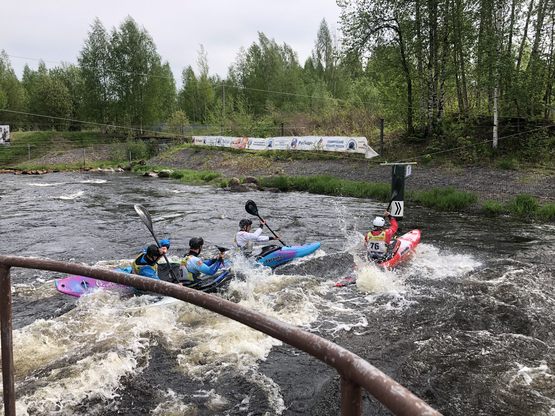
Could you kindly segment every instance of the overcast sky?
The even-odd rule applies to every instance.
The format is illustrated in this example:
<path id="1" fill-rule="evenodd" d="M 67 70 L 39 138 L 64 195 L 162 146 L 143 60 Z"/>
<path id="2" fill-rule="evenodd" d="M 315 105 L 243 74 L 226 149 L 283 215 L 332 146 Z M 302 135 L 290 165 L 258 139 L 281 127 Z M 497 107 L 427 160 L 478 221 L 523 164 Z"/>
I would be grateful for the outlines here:
<path id="1" fill-rule="evenodd" d="M 0 48 L 6 51 L 17 76 L 21 79 L 22 71 L 26 63 L 33 69 L 37 68 L 39 59 L 43 60 L 49 68 L 56 66 L 62 62 L 75 63 L 95 17 L 98 17 L 108 31 L 120 25 L 126 16 L 130 16 L 152 36 L 158 51 L 164 61 L 168 61 L 179 86 L 182 70 L 190 64 L 198 74 L 197 60 L 201 43 L 207 52 L 210 73 L 226 77 L 229 65 L 233 63 L 241 47 L 248 47 L 257 40 L 257 32 L 262 32 L 280 44 L 286 43 L 296 51 L 302 65 L 313 49 L 320 22 L 325 18 L 332 33 L 338 32 L 339 9 L 334 0 L 122 0 L 13 0 L 3 2 L 0 29 Z"/>

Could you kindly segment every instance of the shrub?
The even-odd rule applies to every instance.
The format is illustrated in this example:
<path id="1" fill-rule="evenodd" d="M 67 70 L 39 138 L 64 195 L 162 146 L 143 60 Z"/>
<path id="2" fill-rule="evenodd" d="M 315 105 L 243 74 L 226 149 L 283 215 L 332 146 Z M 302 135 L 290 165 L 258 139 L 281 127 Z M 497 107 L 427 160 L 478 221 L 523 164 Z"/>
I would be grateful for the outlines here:
<path id="1" fill-rule="evenodd" d="M 508 170 L 517 170 L 518 168 L 518 162 L 516 159 L 512 158 L 505 158 L 503 159 L 499 159 L 496 163 L 496 164 L 499 169 Z"/>
<path id="2" fill-rule="evenodd" d="M 522 218 L 529 216 L 534 216 L 539 207 L 539 202 L 532 196 L 524 194 L 517 196 L 513 201 L 508 204 L 508 208 L 511 213 L 516 216 Z"/>
<path id="3" fill-rule="evenodd" d="M 129 139 L 124 142 L 120 142 L 115 144 L 111 147 L 111 151 L 110 156 L 112 161 L 116 162 L 120 162 L 128 160 L 133 160 L 148 159 L 153 152 L 152 145 L 148 144 L 141 140 L 135 140 Z"/>
<path id="4" fill-rule="evenodd" d="M 491 216 L 497 216 L 503 214 L 505 211 L 505 207 L 500 202 L 489 200 L 488 200 L 483 203 L 482 208 L 486 215 Z"/>
<path id="5" fill-rule="evenodd" d="M 543 220 L 548 221 L 555 221 L 555 204 L 546 204 L 542 206 L 537 210 L 537 217 Z"/>

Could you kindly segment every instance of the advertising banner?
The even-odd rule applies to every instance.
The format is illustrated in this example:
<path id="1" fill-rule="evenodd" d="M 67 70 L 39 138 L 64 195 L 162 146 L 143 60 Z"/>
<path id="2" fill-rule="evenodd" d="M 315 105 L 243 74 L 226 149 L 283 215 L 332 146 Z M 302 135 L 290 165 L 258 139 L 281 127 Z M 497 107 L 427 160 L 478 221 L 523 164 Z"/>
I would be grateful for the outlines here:
<path id="1" fill-rule="evenodd" d="M 193 143 L 197 145 L 228 147 L 239 149 L 260 150 L 291 150 L 324 151 L 356 153 L 365 154 L 365 158 L 371 158 L 379 155 L 369 146 L 366 137 L 323 136 L 295 136 L 263 138 L 245 137 L 207 136 L 193 136 Z"/>
<path id="2" fill-rule="evenodd" d="M 10 129 L 9 125 L 0 125 L 0 144 L 9 144 L 10 142 Z"/>

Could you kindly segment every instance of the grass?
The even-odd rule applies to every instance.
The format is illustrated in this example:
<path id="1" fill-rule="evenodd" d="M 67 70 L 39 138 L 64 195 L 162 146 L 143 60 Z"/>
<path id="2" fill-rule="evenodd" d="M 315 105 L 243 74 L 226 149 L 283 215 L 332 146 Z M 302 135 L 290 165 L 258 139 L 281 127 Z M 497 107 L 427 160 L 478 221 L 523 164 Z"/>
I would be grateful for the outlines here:
<path id="1" fill-rule="evenodd" d="M 35 159 L 53 151 L 60 150 L 64 151 L 73 148 L 109 143 L 113 140 L 107 137 L 98 131 L 66 131 L 62 132 L 54 131 L 32 131 L 28 132 L 11 132 L 11 144 L 8 146 L 0 146 L 0 166 L 6 166 L 10 164 L 23 163 L 30 158 Z"/>
<path id="2" fill-rule="evenodd" d="M 178 180 L 184 183 L 191 184 L 213 184 L 219 186 L 225 186 L 227 183 L 219 173 L 211 171 L 201 171 L 185 169 L 171 169 L 170 177 Z M 142 165 L 138 165 L 132 168 L 132 172 L 143 174 L 149 172 L 159 172 L 163 170 L 170 170 L 167 168 L 162 166 Z"/>
<path id="3" fill-rule="evenodd" d="M 555 204 L 548 203 L 541 205 L 533 196 L 522 194 L 524 195 L 519 195 L 512 200 L 505 204 L 495 201 L 485 201 L 482 205 L 482 211 L 489 216 L 496 216 L 506 214 L 522 219 L 538 220 L 546 222 L 555 222 Z"/>
<path id="4" fill-rule="evenodd" d="M 505 206 L 501 203 L 497 201 L 487 200 L 482 205 L 482 211 L 488 216 L 498 216 L 503 214 L 507 211 L 506 210 Z"/>
<path id="5" fill-rule="evenodd" d="M 468 192 L 458 191 L 453 188 L 449 187 L 447 188 L 437 188 L 427 191 L 415 192 L 414 197 L 413 197 L 415 201 L 427 207 L 428 207 L 443 211 L 461 211 L 466 209 L 477 201 L 476 195 Z"/>
<path id="6" fill-rule="evenodd" d="M 87 161 L 84 167 L 82 162 L 71 163 L 61 164 L 53 164 L 27 163 L 26 162 L 20 163 L 10 166 L 10 169 L 13 169 L 25 171 L 34 170 L 57 171 L 69 171 L 85 169 L 108 168 L 115 168 L 120 167 L 120 164 L 103 161 L 101 162 L 91 162 Z"/>
<path id="7" fill-rule="evenodd" d="M 516 198 L 507 205 L 508 211 L 513 215 L 520 218 L 530 217 L 534 217 L 540 206 L 538 202 L 535 198 L 529 195 L 524 194 L 514 197 Z"/>
<path id="8" fill-rule="evenodd" d="M 555 204 L 546 204 L 544 205 L 539 207 L 537 211 L 536 212 L 536 217 L 542 221 L 546 221 L 555 222 Z"/>
<path id="9" fill-rule="evenodd" d="M 388 202 L 390 195 L 390 188 L 389 184 L 379 183 L 372 183 L 360 181 L 343 180 L 327 175 L 305 177 L 301 176 L 277 176 L 260 178 L 259 183 L 266 188 L 276 188 L 282 191 L 303 191 L 316 194 L 357 197 L 362 198 L 373 198 Z"/>

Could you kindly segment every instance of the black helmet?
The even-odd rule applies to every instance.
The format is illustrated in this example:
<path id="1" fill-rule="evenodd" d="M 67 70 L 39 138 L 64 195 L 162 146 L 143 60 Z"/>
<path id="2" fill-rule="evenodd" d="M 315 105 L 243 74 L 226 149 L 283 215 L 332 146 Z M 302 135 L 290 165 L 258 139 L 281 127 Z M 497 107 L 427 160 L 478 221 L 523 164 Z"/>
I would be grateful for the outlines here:
<path id="1" fill-rule="evenodd" d="M 157 245 L 153 244 L 148 246 L 146 252 L 147 256 L 154 259 L 159 259 L 157 258 L 161 257 L 159 249 Z"/>
<path id="2" fill-rule="evenodd" d="M 247 227 L 248 226 L 252 225 L 252 221 L 249 219 L 242 219 L 241 221 L 240 219 L 239 225 L 240 229 L 243 229 Z"/>
<path id="3" fill-rule="evenodd" d="M 204 241 L 202 237 L 194 237 L 189 240 L 189 247 L 192 249 L 198 249 L 202 247 L 204 243 Z"/>

